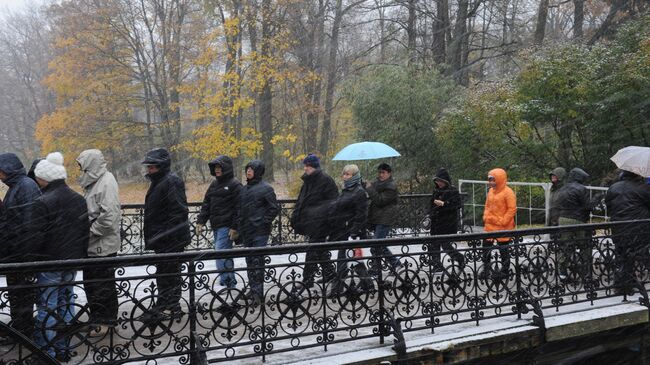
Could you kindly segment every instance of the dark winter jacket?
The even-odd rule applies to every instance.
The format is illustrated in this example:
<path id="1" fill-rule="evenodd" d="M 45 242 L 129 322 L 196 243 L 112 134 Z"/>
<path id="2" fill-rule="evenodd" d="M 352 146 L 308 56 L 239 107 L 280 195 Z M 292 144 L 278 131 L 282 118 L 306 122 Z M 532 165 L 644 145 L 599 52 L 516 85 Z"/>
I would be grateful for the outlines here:
<path id="1" fill-rule="evenodd" d="M 268 236 L 271 232 L 272 223 L 279 212 L 279 208 L 274 190 L 268 183 L 262 180 L 265 168 L 263 162 L 258 160 L 253 160 L 246 165 L 245 169 L 252 168 L 254 172 L 254 178 L 247 181 L 247 185 L 242 188 L 239 201 L 238 210 L 238 223 L 236 228 L 240 235 L 245 246 L 249 244 L 250 240 L 258 236 Z"/>
<path id="2" fill-rule="evenodd" d="M 66 185 L 65 180 L 53 180 L 43 190 L 43 195 L 36 200 L 34 205 L 33 222 L 31 228 L 35 236 L 32 242 L 27 245 L 26 257 L 32 260 L 55 260 L 78 259 L 86 257 L 87 253 L 90 233 L 90 222 L 88 217 L 86 200 L 79 194 L 75 192 Z"/>
<path id="3" fill-rule="evenodd" d="M 584 184 L 590 176 L 585 171 L 579 168 L 573 168 L 570 172 L 565 185 L 557 193 L 557 209 L 559 217 L 574 219 L 585 223 L 589 220 L 589 216 L 592 209 L 589 193 Z"/>
<path id="4" fill-rule="evenodd" d="M 325 238 L 330 234 L 327 223 L 328 218 L 326 206 L 338 198 L 338 189 L 334 180 L 319 168 L 309 175 L 305 174 L 301 177 L 303 182 L 295 207 L 292 213 L 290 222 L 295 233 L 305 235 L 311 238 Z"/>
<path id="5" fill-rule="evenodd" d="M 566 171 L 563 167 L 558 167 L 549 172 L 549 178 L 553 175 L 557 177 L 558 181 L 550 187 L 550 193 L 549 221 L 549 226 L 556 226 L 559 224 L 558 195 L 559 191 L 564 185 L 564 180 L 566 175 Z"/>
<path id="6" fill-rule="evenodd" d="M 429 213 L 431 222 L 430 235 L 454 234 L 458 232 L 459 210 L 461 207 L 461 199 L 458 189 L 451 184 L 451 177 L 446 169 L 440 168 L 434 178 L 434 187 L 432 197 L 430 201 L 430 208 Z M 441 181 L 446 183 L 445 188 L 438 188 L 436 181 Z M 434 200 L 440 200 L 444 202 L 444 206 L 438 206 L 434 204 Z"/>
<path id="7" fill-rule="evenodd" d="M 215 167 L 220 166 L 223 174 L 211 183 L 206 193 L 196 223 L 205 224 L 209 218 L 212 230 L 223 227 L 227 227 L 231 228 L 234 226 L 235 210 L 238 202 L 242 184 L 234 177 L 232 160 L 227 156 L 219 156 L 209 163 L 210 173 L 215 177 Z"/>
<path id="8" fill-rule="evenodd" d="M 144 221 L 144 227 L 145 249 L 154 251 L 158 253 L 173 252 L 181 252 L 190 243 L 190 232 L 188 216 L 188 209 L 184 183 L 176 174 L 170 171 L 171 162 L 166 151 L 161 149 L 150 151 L 147 157 L 150 161 L 160 161 L 160 171 L 146 176 L 152 181 L 145 198 Z"/>
<path id="9" fill-rule="evenodd" d="M 643 219 L 650 219 L 650 186 L 646 185 L 641 177 L 625 171 L 621 176 L 620 180 L 611 185 L 605 196 L 605 200 L 611 221 L 621 221 Z"/>
<path id="10" fill-rule="evenodd" d="M 24 259 L 19 253 L 26 242 L 30 241 L 33 233 L 30 229 L 31 220 L 33 212 L 34 202 L 41 194 L 40 190 L 35 181 L 27 177 L 24 167 L 15 154 L 11 153 L 0 154 L 0 170 L 6 174 L 7 178 L 4 182 L 9 188 L 4 199 L 5 212 L 4 225 L 4 242 L 1 248 L 3 261 L 20 262 Z"/>
<path id="11" fill-rule="evenodd" d="M 360 182 L 352 186 L 344 188 L 341 192 L 337 200 L 333 202 L 330 217 L 330 222 L 333 232 L 331 239 L 336 241 L 345 240 L 350 236 L 365 238 L 368 213 L 368 196 Z"/>
<path id="12" fill-rule="evenodd" d="M 398 197 L 399 195 L 396 184 L 392 178 L 390 178 L 384 181 L 375 180 L 366 190 L 370 199 L 369 215 L 368 219 L 370 225 L 375 225 L 379 224 L 383 225 L 392 226 L 394 223 L 398 214 Z"/>

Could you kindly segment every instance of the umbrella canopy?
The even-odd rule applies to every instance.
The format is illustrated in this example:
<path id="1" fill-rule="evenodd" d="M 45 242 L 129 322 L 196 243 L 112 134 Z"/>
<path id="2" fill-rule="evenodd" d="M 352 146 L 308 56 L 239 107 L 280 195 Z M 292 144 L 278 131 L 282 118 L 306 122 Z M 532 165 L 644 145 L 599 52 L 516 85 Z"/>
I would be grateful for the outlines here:
<path id="1" fill-rule="evenodd" d="M 336 154 L 333 159 L 335 161 L 369 160 L 376 159 L 401 156 L 400 153 L 391 147 L 383 143 L 377 142 L 362 142 L 351 144 L 345 147 Z"/>
<path id="2" fill-rule="evenodd" d="M 620 169 L 635 173 L 641 176 L 646 177 L 650 176 L 650 147 L 628 146 L 617 151 L 617 152 L 611 159 L 617 166 Z"/>

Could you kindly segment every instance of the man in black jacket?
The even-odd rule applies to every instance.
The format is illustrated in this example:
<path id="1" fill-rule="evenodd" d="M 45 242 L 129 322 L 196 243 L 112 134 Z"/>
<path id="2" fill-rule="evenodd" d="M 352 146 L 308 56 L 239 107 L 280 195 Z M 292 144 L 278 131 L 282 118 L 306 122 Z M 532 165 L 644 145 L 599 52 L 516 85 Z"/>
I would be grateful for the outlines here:
<path id="1" fill-rule="evenodd" d="M 445 168 L 440 168 L 434 178 L 434 188 L 430 203 L 429 214 L 431 223 L 430 232 L 431 236 L 440 235 L 454 234 L 458 233 L 459 213 L 461 206 L 461 199 L 458 189 L 452 185 L 450 176 L 448 172 Z M 434 272 L 443 270 L 443 265 L 441 261 L 441 246 L 448 255 L 462 267 L 464 266 L 464 256 L 449 242 L 438 242 L 429 245 L 428 248 L 431 253 L 431 264 Z"/>
<path id="2" fill-rule="evenodd" d="M 555 207 L 559 225 L 576 225 L 588 223 L 592 208 L 589 192 L 584 184 L 590 176 L 585 171 L 579 168 L 573 168 L 570 172 L 565 184 L 557 193 Z M 592 260 L 592 250 L 589 230 L 580 230 L 561 233 L 558 241 L 557 262 L 560 279 L 565 280 L 569 274 L 568 266 L 571 266 L 571 281 L 576 281 L 587 276 Z"/>
<path id="3" fill-rule="evenodd" d="M 146 165 L 147 171 L 147 177 L 152 182 L 145 197 L 144 220 L 144 229 L 145 249 L 152 250 L 157 253 L 167 253 L 182 252 L 190 241 L 190 234 L 187 202 L 184 183 L 176 174 L 170 171 L 171 159 L 168 151 L 162 148 L 148 151 L 142 164 Z M 180 301 L 181 297 L 181 266 L 179 262 L 163 262 L 156 264 L 156 279 L 158 290 L 158 299 L 155 306 L 155 310 L 164 314 L 174 316 L 180 315 L 181 311 Z M 163 277 L 158 275 L 169 275 Z"/>
<path id="4" fill-rule="evenodd" d="M 303 161 L 304 171 L 302 177 L 303 183 L 291 217 L 291 224 L 295 232 L 307 236 L 310 243 L 325 242 L 331 232 L 327 223 L 328 215 L 327 206 L 338 197 L 338 190 L 335 181 L 321 169 L 318 157 L 310 153 Z M 306 263 L 303 272 L 303 282 L 306 288 L 313 288 L 317 265 L 320 265 L 323 273 L 323 282 L 325 283 L 335 278 L 334 266 L 330 259 L 328 251 L 315 247 L 307 251 L 305 258 Z"/>
<path id="5" fill-rule="evenodd" d="M 634 263 L 637 258 L 647 259 L 648 251 L 648 238 L 650 234 L 650 225 L 635 222 L 618 226 L 612 228 L 612 238 L 615 248 L 617 271 L 615 277 L 616 291 L 620 294 L 631 294 L 634 281 Z M 622 171 L 619 181 L 611 185 L 605 196 L 606 205 L 612 222 L 634 220 L 650 219 L 650 186 L 646 185 L 643 177 L 628 171 Z"/>
<path id="6" fill-rule="evenodd" d="M 7 262 L 24 262 L 27 258 L 23 249 L 32 239 L 32 233 L 30 229 L 31 219 L 33 212 L 34 201 L 41 195 L 39 188 L 35 181 L 27 177 L 24 166 L 14 153 L 2 153 L 0 157 L 0 180 L 9 187 L 4 200 L 5 211 L 3 235 L 4 240 L 1 247 L 0 260 Z M 33 285 L 32 275 L 25 273 L 10 273 L 6 276 L 8 288 L 8 295 L 10 304 L 11 326 L 30 338 L 34 328 L 34 306 L 36 302 L 36 291 L 29 288 L 12 288 L 16 286 Z"/>
<path id="7" fill-rule="evenodd" d="M 378 176 L 376 180 L 367 186 L 366 191 L 370 199 L 370 204 L 368 216 L 369 223 L 374 232 L 373 239 L 379 239 L 386 238 L 399 212 L 397 208 L 399 194 L 396 184 L 392 178 L 392 170 L 391 166 L 385 163 L 381 163 L 378 167 Z M 376 258 L 370 262 L 372 267 L 370 273 L 376 275 L 381 269 L 381 260 L 376 257 L 383 256 L 393 270 L 396 270 L 401 264 L 398 258 L 385 246 L 371 247 L 371 255 Z"/>
<path id="8" fill-rule="evenodd" d="M 549 178 L 551 182 L 550 195 L 549 220 L 548 226 L 559 226 L 559 199 L 558 201 L 559 192 L 564 185 L 564 181 L 566 174 L 566 170 L 562 167 L 557 167 L 549 173 Z"/>
<path id="9" fill-rule="evenodd" d="M 237 229 L 241 237 L 244 246 L 254 248 L 265 247 L 271 232 L 272 223 L 279 212 L 279 208 L 274 190 L 268 183 L 262 180 L 265 169 L 263 162 L 258 160 L 253 160 L 247 164 L 245 168 L 247 183 L 241 190 L 238 208 L 238 224 Z M 250 290 L 245 293 L 246 298 L 256 304 L 262 303 L 264 296 L 263 290 L 264 274 L 264 256 L 246 256 L 247 272 Z"/>
<path id="10" fill-rule="evenodd" d="M 209 218 L 211 227 L 214 233 L 215 246 L 216 250 L 232 249 L 232 244 L 238 234 L 234 227 L 235 211 L 242 185 L 234 176 L 232 158 L 222 155 L 208 163 L 211 175 L 215 176 L 216 180 L 211 183 L 206 193 L 197 219 L 196 230 L 198 235 Z M 216 268 L 222 271 L 219 275 L 219 284 L 233 289 L 237 283 L 235 275 L 233 259 L 216 259 Z"/>
<path id="11" fill-rule="evenodd" d="M 66 185 L 65 180 L 67 176 L 63 163 L 63 157 L 58 151 L 48 155 L 46 159 L 38 163 L 35 170 L 35 177 L 44 194 L 34 201 L 32 224 L 30 228 L 34 234 L 33 239 L 26 244 L 30 259 L 59 260 L 80 259 L 86 257 L 90 234 L 90 223 L 85 199 Z M 37 274 L 37 282 L 40 288 L 38 308 L 34 338 L 37 344 L 58 360 L 68 361 L 70 354 L 67 336 L 56 336 L 56 328 L 71 322 L 75 315 L 74 304 L 74 287 L 71 283 L 75 280 L 76 269 L 51 272 L 41 272 Z M 65 323 L 56 323 L 60 319 Z"/>

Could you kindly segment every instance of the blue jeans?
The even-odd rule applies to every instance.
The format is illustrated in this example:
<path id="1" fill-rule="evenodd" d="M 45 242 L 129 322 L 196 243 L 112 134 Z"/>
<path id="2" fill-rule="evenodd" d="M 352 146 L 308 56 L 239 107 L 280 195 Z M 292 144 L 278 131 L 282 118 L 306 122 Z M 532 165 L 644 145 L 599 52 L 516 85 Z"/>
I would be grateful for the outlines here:
<path id="1" fill-rule="evenodd" d="M 219 281 L 220 285 L 232 288 L 237 284 L 235 274 L 232 270 L 234 269 L 234 261 L 231 259 L 216 259 L 216 269 L 221 271 L 219 274 Z M 229 227 L 221 227 L 214 230 L 215 250 L 219 250 L 232 249 L 232 242 L 229 238 Z"/>
<path id="2" fill-rule="evenodd" d="M 377 246 L 370 249 L 373 259 L 371 262 L 371 269 L 374 271 L 381 271 L 381 260 L 378 256 L 384 256 L 385 260 L 388 262 L 392 269 L 396 269 L 400 264 L 398 257 L 393 255 L 391 251 L 387 247 L 383 246 Z M 387 237 L 390 231 L 391 227 L 387 225 L 377 224 L 375 226 L 373 239 L 383 239 Z"/>
<path id="3" fill-rule="evenodd" d="M 263 298 L 264 266 L 264 256 L 247 256 L 246 259 L 248 280 L 249 280 L 250 291 L 257 295 L 261 298 Z M 256 236 L 250 239 L 245 238 L 243 242 L 245 247 L 265 247 L 267 244 L 268 236 Z"/>
<path id="4" fill-rule="evenodd" d="M 70 323 L 75 314 L 74 305 L 74 286 L 69 284 L 75 281 L 76 271 L 62 271 L 60 272 L 43 272 L 37 274 L 37 285 L 47 285 L 49 286 L 39 288 L 38 307 L 38 311 L 35 322 L 35 331 L 34 336 L 36 344 L 49 353 L 53 358 L 57 353 L 65 353 L 68 346 L 68 340 L 65 336 L 55 339 L 57 333 L 56 327 Z"/>

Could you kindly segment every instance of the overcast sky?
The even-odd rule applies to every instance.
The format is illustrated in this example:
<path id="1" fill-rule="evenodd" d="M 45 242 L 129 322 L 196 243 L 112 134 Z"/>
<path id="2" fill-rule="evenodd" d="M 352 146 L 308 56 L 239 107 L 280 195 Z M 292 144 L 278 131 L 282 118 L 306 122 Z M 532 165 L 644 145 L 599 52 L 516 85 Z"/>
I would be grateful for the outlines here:
<path id="1" fill-rule="evenodd" d="M 45 0 L 0 0 L 0 12 L 7 10 L 14 11 L 18 11 L 23 9 L 27 7 L 31 3 L 38 4 L 42 4 Z"/>

